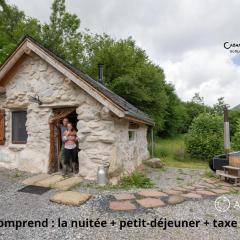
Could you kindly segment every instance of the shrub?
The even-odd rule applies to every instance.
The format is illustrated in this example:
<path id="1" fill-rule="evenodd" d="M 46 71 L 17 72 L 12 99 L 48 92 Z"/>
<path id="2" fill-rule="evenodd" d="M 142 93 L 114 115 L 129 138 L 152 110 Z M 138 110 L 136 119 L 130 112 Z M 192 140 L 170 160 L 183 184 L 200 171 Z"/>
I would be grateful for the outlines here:
<path id="1" fill-rule="evenodd" d="M 154 184 L 151 179 L 144 175 L 142 172 L 138 171 L 134 171 L 131 175 L 124 176 L 120 179 L 119 186 L 123 188 L 129 188 L 133 187 L 144 188 L 150 188 L 154 186 Z"/>
<path id="2" fill-rule="evenodd" d="M 229 115 L 230 129 L 231 137 L 233 137 L 237 131 L 238 128 L 239 130 L 238 124 L 239 126 L 240 113 L 240 109 L 236 109 L 238 110 L 231 110 L 229 111 Z"/>
<path id="3" fill-rule="evenodd" d="M 232 146 L 233 150 L 238 151 L 240 150 L 240 120 L 238 120 L 237 123 L 234 135 L 232 139 Z"/>
<path id="4" fill-rule="evenodd" d="M 223 121 L 222 117 L 215 114 L 207 113 L 203 113 L 196 117 L 193 121 L 188 133 L 185 138 L 186 148 L 191 157 L 207 160 L 210 160 L 214 155 L 221 154 L 224 150 L 224 136 Z"/>

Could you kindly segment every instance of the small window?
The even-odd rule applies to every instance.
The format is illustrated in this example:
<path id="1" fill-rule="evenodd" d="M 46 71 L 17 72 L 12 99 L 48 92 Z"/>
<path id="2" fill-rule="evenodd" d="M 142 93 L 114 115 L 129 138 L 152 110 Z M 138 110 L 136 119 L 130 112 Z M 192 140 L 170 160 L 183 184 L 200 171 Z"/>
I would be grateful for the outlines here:
<path id="1" fill-rule="evenodd" d="M 27 122 L 27 112 L 25 111 L 16 111 L 12 112 L 12 143 L 15 144 L 25 144 L 27 141 L 26 120 Z"/>
<path id="2" fill-rule="evenodd" d="M 135 131 L 128 131 L 129 139 L 129 141 L 134 141 L 135 139 Z"/>

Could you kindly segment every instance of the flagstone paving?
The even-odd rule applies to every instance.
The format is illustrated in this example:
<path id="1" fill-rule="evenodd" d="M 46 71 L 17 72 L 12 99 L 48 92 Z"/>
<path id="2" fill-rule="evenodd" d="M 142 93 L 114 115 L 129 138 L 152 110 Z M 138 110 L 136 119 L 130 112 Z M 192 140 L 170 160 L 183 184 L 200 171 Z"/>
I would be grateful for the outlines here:
<path id="1" fill-rule="evenodd" d="M 216 196 L 216 193 L 210 192 L 212 191 L 202 190 L 197 190 L 196 193 L 201 195 L 212 196 Z"/>
<path id="2" fill-rule="evenodd" d="M 203 197 L 201 195 L 193 192 L 189 192 L 191 193 L 183 194 L 182 195 L 183 197 L 191 199 L 200 199 Z"/>
<path id="3" fill-rule="evenodd" d="M 67 205 L 71 205 L 78 206 L 82 204 L 87 201 L 87 200 L 91 198 L 91 195 L 86 193 L 75 192 L 71 191 L 62 191 L 64 192 L 59 192 L 50 197 L 50 199 L 49 200 L 56 203 Z"/>
<path id="4" fill-rule="evenodd" d="M 129 201 L 111 201 L 109 207 L 111 210 L 118 211 L 126 211 L 135 210 L 136 208 L 136 206 Z"/>
<path id="5" fill-rule="evenodd" d="M 28 178 L 21 182 L 25 185 L 31 185 L 35 184 L 35 183 L 47 178 L 51 176 L 48 174 L 39 174 Z"/>
<path id="6" fill-rule="evenodd" d="M 77 176 L 71 177 L 64 177 L 61 175 L 57 173 L 54 174 L 39 174 L 26 179 L 22 181 L 22 184 L 27 185 L 32 185 L 44 187 L 49 187 L 54 188 L 60 190 L 68 190 L 73 187 L 77 185 L 83 181 L 83 179 L 82 178 Z"/>
<path id="7" fill-rule="evenodd" d="M 53 189 L 54 188 L 61 190 L 68 190 L 78 184 L 82 182 L 84 180 L 80 177 L 70 177 L 72 178 L 68 178 L 61 181 L 59 181 L 53 185 Z"/>
<path id="8" fill-rule="evenodd" d="M 53 175 L 51 176 L 50 176 L 44 179 L 33 184 L 33 185 L 45 187 L 50 187 L 54 185 L 58 182 L 65 179 L 64 178 L 64 177 L 60 175 Z"/>
<path id="9" fill-rule="evenodd" d="M 181 203 L 185 201 L 185 198 L 183 196 L 179 195 L 173 195 L 169 197 L 167 201 L 168 204 L 173 205 Z"/>
<path id="10" fill-rule="evenodd" d="M 226 190 L 228 189 L 211 189 L 211 191 L 217 194 L 225 194 L 230 192 L 230 189 Z"/>
<path id="11" fill-rule="evenodd" d="M 57 192 L 55 189 L 49 191 L 41 195 L 18 192 L 18 190 L 24 186 L 18 182 L 31 175 L 26 174 L 16 177 L 16 171 L 9 171 L 5 170 L 1 172 L 0 167 L 0 185 L 1 219 L 8 219 L 11 213 L 11 218 L 18 219 L 22 216 L 26 219 L 56 219 L 61 218 L 61 220 L 84 220 L 89 219 L 98 220 L 124 220 L 145 219 L 149 221 L 163 217 L 167 219 L 206 220 L 210 222 L 217 218 L 219 220 L 234 220 L 238 215 L 238 211 L 233 209 L 222 214 L 217 212 L 214 207 L 214 201 L 221 193 L 214 196 L 204 196 L 200 199 L 185 198 L 184 202 L 172 205 L 168 202 L 171 197 L 175 197 L 180 195 L 170 195 L 166 197 L 158 197 L 166 205 L 158 208 L 149 209 L 142 206 L 135 201 L 145 198 L 137 193 L 143 190 L 141 189 L 117 190 L 116 188 L 102 189 L 80 185 L 74 190 L 80 192 L 87 191 L 91 192 L 93 197 L 78 207 L 61 205 L 49 201 L 49 197 Z M 215 228 L 203 226 L 190 232 L 189 228 L 181 229 L 175 229 L 169 228 L 163 231 L 160 228 L 149 231 L 149 227 L 143 228 L 129 228 L 119 231 L 119 226 L 106 228 L 105 227 L 103 232 L 100 228 L 86 228 L 79 231 L 68 231 L 63 227 L 56 230 L 48 228 L 42 228 L 35 232 L 31 229 L 27 229 L 23 231 L 18 231 L 18 239 L 61 239 L 61 235 L 68 239 L 85 239 L 93 236 L 92 238 L 99 235 L 101 239 L 201 239 L 205 239 L 211 236 L 211 239 L 239 239 L 239 228 L 232 228 L 227 230 L 224 228 Z M 111 201 L 117 201 L 113 195 L 119 193 L 132 193 L 136 198 L 129 201 L 133 206 L 134 210 L 113 210 L 109 208 Z M 170 183 L 165 180 L 160 179 L 159 184 L 154 190 L 163 191 L 169 189 L 178 190 L 173 187 L 197 184 L 202 184 L 203 180 L 199 181 L 194 178 L 193 182 L 183 181 L 178 181 L 174 175 Z M 229 190 L 230 194 L 226 195 L 233 204 L 238 200 L 239 194 L 231 194 L 232 192 L 240 190 L 240 187 L 222 184 L 218 181 L 211 190 L 204 186 L 204 190 L 213 191 L 215 189 Z M 4 230 L 0 234 L 0 239 L 15 239 L 16 231 Z M 200 189 L 198 185 L 195 190 L 188 190 L 184 193 L 190 193 Z M 123 199 L 118 202 L 123 202 Z"/>
<path id="12" fill-rule="evenodd" d="M 154 198 L 146 198 L 142 199 L 136 200 L 138 204 L 140 204 L 142 207 L 147 208 L 152 208 L 161 207 L 165 206 L 165 204 L 162 200 Z"/>
<path id="13" fill-rule="evenodd" d="M 184 193 L 180 191 L 173 190 L 169 189 L 171 190 L 165 190 L 164 192 L 168 194 L 169 195 L 176 195 Z"/>
<path id="14" fill-rule="evenodd" d="M 195 187 L 193 186 L 184 186 L 182 187 L 188 190 L 195 190 Z"/>
<path id="15" fill-rule="evenodd" d="M 177 186 L 178 187 L 171 188 L 174 190 L 184 192 L 188 190 L 186 188 Z"/>
<path id="16" fill-rule="evenodd" d="M 116 200 L 128 200 L 135 199 L 135 196 L 133 194 L 127 193 L 118 193 L 120 194 L 116 194 L 112 195 L 114 196 Z"/>
<path id="17" fill-rule="evenodd" d="M 110 199 L 107 200 L 109 209 L 113 211 L 135 211 L 141 208 L 153 208 L 164 207 L 168 205 L 172 205 L 181 204 L 182 202 L 191 200 L 200 201 L 205 198 L 216 197 L 220 195 L 229 193 L 240 190 L 240 188 L 219 180 L 217 179 L 202 179 L 201 181 L 185 185 L 169 187 L 163 190 L 159 188 L 155 189 L 148 189 L 131 192 L 117 192 L 110 194 Z M 52 175 L 46 174 L 39 174 L 24 180 L 22 183 L 26 185 L 32 185 L 55 188 L 62 191 L 57 193 L 50 197 L 50 201 L 62 204 L 71 205 L 80 205 L 86 202 L 91 196 L 90 194 L 70 191 L 66 191 L 75 186 L 83 181 L 81 177 L 71 177 L 65 178 L 57 173 Z"/>
<path id="18" fill-rule="evenodd" d="M 109 208 L 114 211 L 116 211 L 119 209 L 124 211 L 124 208 L 127 212 L 127 207 L 129 203 L 131 206 L 130 210 L 138 209 L 139 204 L 143 208 L 154 208 L 163 207 L 169 205 L 174 205 L 183 203 L 185 201 L 195 200 L 196 201 L 200 201 L 204 199 L 212 197 L 216 197 L 220 195 L 230 193 L 233 191 L 239 191 L 240 188 L 234 186 L 216 179 L 208 179 L 201 182 L 190 185 L 179 186 L 167 189 L 163 191 L 156 189 L 152 189 L 142 190 L 131 194 L 131 201 L 119 201 L 114 203 L 110 202 Z M 114 207 L 114 204 L 120 204 L 120 207 Z M 117 193 L 112 196 L 118 195 Z"/>
<path id="19" fill-rule="evenodd" d="M 168 196 L 168 194 L 155 190 L 145 190 L 138 192 L 138 194 L 144 197 L 164 197 Z"/>

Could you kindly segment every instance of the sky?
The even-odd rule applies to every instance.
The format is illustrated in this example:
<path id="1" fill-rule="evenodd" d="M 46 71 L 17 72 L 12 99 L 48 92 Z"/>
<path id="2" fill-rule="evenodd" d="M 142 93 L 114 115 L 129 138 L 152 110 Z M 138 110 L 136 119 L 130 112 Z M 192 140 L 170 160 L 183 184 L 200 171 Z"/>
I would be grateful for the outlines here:
<path id="1" fill-rule="evenodd" d="M 138 46 L 145 49 L 151 60 L 163 68 L 166 76 L 166 81 L 174 84 L 177 93 L 180 98 L 185 101 L 189 100 L 193 97 L 194 93 L 199 92 L 204 99 L 205 103 L 209 105 L 216 103 L 218 98 L 223 96 L 225 100 L 231 107 L 240 104 L 239 92 L 240 72 L 240 47 L 231 47 L 228 49 L 224 48 L 224 43 L 228 42 L 225 46 L 229 47 L 231 43 L 234 44 L 240 43 L 239 18 L 240 0 L 177 0 L 66 0 L 67 10 L 78 15 L 81 20 L 81 29 L 88 28 L 94 33 L 106 33 L 117 39 L 132 36 Z M 8 3 L 15 4 L 27 14 L 38 19 L 42 22 L 48 22 L 51 11 L 52 0 L 7 0 Z"/>

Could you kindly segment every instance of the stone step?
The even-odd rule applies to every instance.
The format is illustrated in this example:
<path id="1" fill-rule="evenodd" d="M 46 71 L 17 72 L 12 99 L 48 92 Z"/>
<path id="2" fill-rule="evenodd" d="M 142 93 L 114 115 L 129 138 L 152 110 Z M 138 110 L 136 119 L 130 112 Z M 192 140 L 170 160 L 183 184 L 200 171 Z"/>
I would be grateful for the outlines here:
<path id="1" fill-rule="evenodd" d="M 64 177 L 60 175 L 53 175 L 51 176 L 50 176 L 42 180 L 35 183 L 34 185 L 39 186 L 46 187 L 50 187 L 54 186 L 57 182 L 64 180 Z"/>
<path id="2" fill-rule="evenodd" d="M 61 204 L 68 205 L 78 206 L 84 203 L 89 199 L 91 198 L 91 195 L 86 193 L 75 192 L 71 191 L 65 191 L 57 193 L 50 197 L 49 201 Z"/>
<path id="3" fill-rule="evenodd" d="M 68 190 L 78 184 L 82 182 L 84 180 L 80 177 L 71 177 L 67 179 L 65 179 L 63 180 L 56 183 L 57 184 L 52 185 L 52 187 L 60 190 Z"/>
<path id="4" fill-rule="evenodd" d="M 47 178 L 51 176 L 51 175 L 43 173 L 44 174 L 39 174 L 28 178 L 22 181 L 23 184 L 26 185 L 34 185 L 35 183 Z"/>

